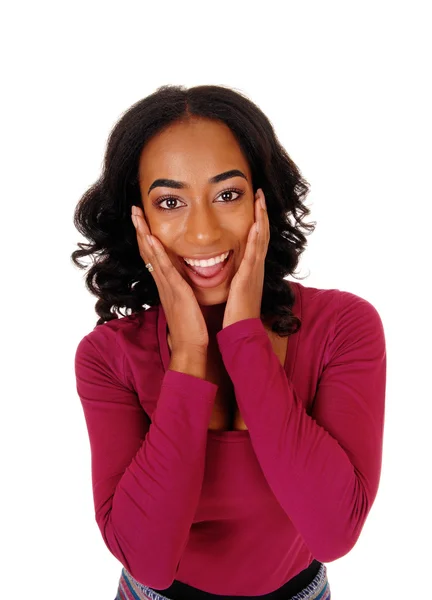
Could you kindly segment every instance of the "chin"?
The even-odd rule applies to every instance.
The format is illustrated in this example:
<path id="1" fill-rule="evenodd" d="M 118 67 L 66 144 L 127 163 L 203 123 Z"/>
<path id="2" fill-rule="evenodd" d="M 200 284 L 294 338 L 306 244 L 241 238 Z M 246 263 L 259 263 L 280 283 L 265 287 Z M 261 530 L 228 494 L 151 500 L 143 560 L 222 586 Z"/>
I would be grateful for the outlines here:
<path id="1" fill-rule="evenodd" d="M 201 289 L 194 289 L 194 293 L 197 299 L 198 303 L 202 306 L 211 306 L 221 304 L 226 304 L 228 297 L 229 292 L 229 288 L 225 289 L 209 289 L 205 290 Z"/>

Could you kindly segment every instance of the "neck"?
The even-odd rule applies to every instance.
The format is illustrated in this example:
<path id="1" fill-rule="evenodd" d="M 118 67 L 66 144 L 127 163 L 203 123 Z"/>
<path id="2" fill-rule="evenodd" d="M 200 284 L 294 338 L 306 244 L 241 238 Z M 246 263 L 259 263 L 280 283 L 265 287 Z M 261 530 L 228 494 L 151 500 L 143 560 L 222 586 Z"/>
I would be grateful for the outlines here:
<path id="1" fill-rule="evenodd" d="M 201 310 L 210 336 L 216 335 L 222 328 L 226 302 L 223 303 L 209 306 L 205 305 L 200 305 Z"/>

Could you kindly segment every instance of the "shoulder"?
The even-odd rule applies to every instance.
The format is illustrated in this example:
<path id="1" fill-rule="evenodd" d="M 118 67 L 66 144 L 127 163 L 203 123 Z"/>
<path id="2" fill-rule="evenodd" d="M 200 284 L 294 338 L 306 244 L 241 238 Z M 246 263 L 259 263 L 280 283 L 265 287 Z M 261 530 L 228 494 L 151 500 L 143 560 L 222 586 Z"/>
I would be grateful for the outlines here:
<path id="1" fill-rule="evenodd" d="M 158 308 L 157 306 L 120 318 L 111 320 L 99 325 L 96 325 L 93 330 L 80 339 L 76 349 L 75 360 L 86 356 L 93 355 L 111 365 L 119 365 L 123 360 L 124 355 L 128 345 L 134 344 L 135 340 L 140 339 L 145 345 L 145 340 L 141 339 L 150 336 L 153 338 L 156 330 Z"/>
<path id="2" fill-rule="evenodd" d="M 386 355 L 386 344 L 384 326 L 379 311 L 371 301 L 361 295 L 345 290 L 336 290 L 337 303 L 334 312 L 328 350 L 328 359 L 333 361 L 337 359 L 350 360 L 377 362 L 385 361 Z"/>
<path id="3" fill-rule="evenodd" d="M 370 351 L 380 355 L 385 354 L 385 336 L 383 323 L 378 310 L 372 301 L 362 295 L 337 288 L 320 288 L 304 285 L 297 281 L 293 283 L 295 288 L 297 312 L 308 325 L 315 339 L 321 339 L 320 335 L 326 339 L 324 364 L 326 364 L 332 357 L 344 353 L 347 348 L 354 345 L 365 348 L 369 345 Z"/>
<path id="4" fill-rule="evenodd" d="M 290 281 L 290 284 L 296 296 L 296 302 L 300 303 L 302 310 L 311 313 L 319 311 L 321 315 L 324 313 L 333 320 L 340 316 L 350 314 L 355 314 L 356 316 L 365 315 L 371 318 L 380 320 L 380 316 L 377 309 L 371 301 L 362 296 L 355 293 L 337 288 L 319 288 L 305 285 L 297 281 L 294 282 Z"/>

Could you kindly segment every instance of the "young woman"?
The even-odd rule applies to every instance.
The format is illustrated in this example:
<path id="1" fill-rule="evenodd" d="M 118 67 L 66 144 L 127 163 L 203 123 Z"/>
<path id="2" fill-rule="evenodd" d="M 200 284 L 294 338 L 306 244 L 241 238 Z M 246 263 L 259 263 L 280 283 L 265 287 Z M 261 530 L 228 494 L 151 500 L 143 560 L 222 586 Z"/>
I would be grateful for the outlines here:
<path id="1" fill-rule="evenodd" d="M 107 549 L 123 564 L 116 598 L 191 599 L 255 598 L 328 600 L 331 594 L 325 564 L 346 555 L 355 545 L 375 499 L 380 479 L 385 404 L 386 352 L 383 326 L 377 310 L 366 300 L 347 291 L 312 288 L 284 278 L 293 274 L 306 244 L 305 231 L 315 227 L 302 221 L 310 212 L 303 202 L 310 187 L 277 139 L 269 120 L 250 100 L 234 90 L 219 86 L 164 86 L 131 107 L 118 121 L 109 137 L 102 176 L 82 197 L 75 212 L 75 226 L 91 242 L 72 253 L 73 262 L 83 269 L 77 258 L 91 255 L 93 262 L 85 281 L 96 298 L 97 326 L 79 342 L 75 359 L 77 389 L 83 408 L 90 441 L 95 517 Z"/>

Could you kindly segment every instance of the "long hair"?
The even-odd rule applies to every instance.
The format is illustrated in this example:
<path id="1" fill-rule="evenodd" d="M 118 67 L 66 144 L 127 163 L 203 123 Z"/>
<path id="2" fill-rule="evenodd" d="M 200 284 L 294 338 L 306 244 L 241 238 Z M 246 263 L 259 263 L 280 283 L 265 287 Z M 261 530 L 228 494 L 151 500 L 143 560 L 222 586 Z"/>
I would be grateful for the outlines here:
<path id="1" fill-rule="evenodd" d="M 96 325 L 119 318 L 115 311 L 122 316 L 142 311 L 144 305 L 153 306 L 160 304 L 158 289 L 152 276 L 147 270 L 139 252 L 135 229 L 130 217 L 132 205 L 143 206 L 138 180 L 138 169 L 141 152 L 150 138 L 174 122 L 184 122 L 193 117 L 200 117 L 224 122 L 235 136 L 248 162 L 251 171 L 254 194 L 261 187 L 265 195 L 270 228 L 270 239 L 266 257 L 261 310 L 262 319 L 271 324 L 272 331 L 284 336 L 299 331 L 301 320 L 293 315 L 294 294 L 285 277 L 294 273 L 306 244 L 306 235 L 315 229 L 316 222 L 307 224 L 302 221 L 311 211 L 303 204 L 310 186 L 278 140 L 270 121 L 260 109 L 244 95 L 225 86 L 203 85 L 190 88 L 174 85 L 164 85 L 148 96 L 132 105 L 117 121 L 108 138 L 101 177 L 82 195 L 74 211 L 74 226 L 90 243 L 77 243 L 79 249 L 70 254 L 73 263 L 81 269 L 87 268 L 78 259 L 89 255 L 93 263 L 85 277 L 86 288 L 97 298 L 95 311 L 99 317 Z"/>

